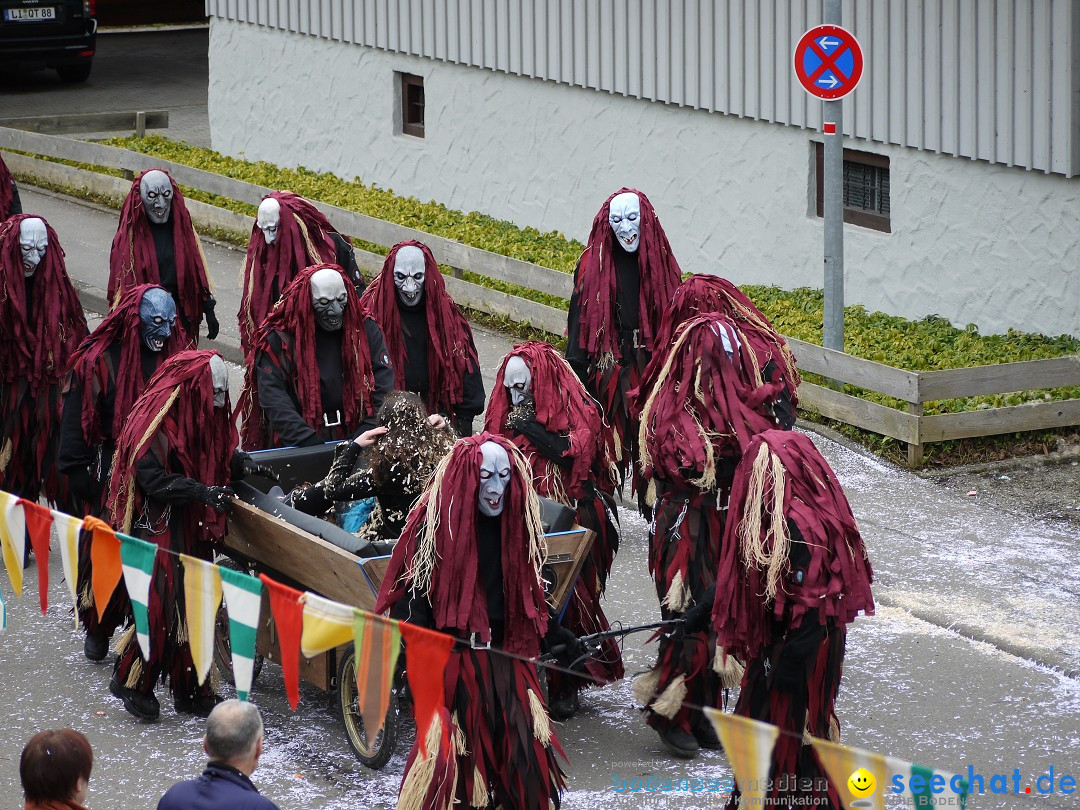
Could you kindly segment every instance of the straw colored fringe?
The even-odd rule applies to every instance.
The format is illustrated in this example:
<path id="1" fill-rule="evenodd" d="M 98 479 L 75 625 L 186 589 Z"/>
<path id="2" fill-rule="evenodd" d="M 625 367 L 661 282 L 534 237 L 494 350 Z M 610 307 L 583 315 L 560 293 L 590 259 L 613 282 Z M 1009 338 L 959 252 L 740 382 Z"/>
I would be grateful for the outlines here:
<path id="1" fill-rule="evenodd" d="M 764 596 L 771 601 L 775 599 L 781 575 L 788 564 L 790 549 L 790 539 L 784 514 L 785 472 L 779 457 L 772 454 L 767 444 L 762 443 L 755 458 L 748 487 L 747 500 L 744 506 L 744 516 L 739 528 L 742 552 L 747 561 L 766 571 L 766 583 Z M 766 503 L 766 486 L 770 478 L 772 485 L 771 503 Z M 769 523 L 763 538 L 763 514 L 768 511 Z"/>
<path id="2" fill-rule="evenodd" d="M 132 453 L 132 462 L 137 461 L 147 443 L 157 430 L 174 403 L 180 392 L 179 384 L 173 391 L 159 412 L 152 421 L 136 445 Z M 120 531 L 130 533 L 133 521 L 135 502 L 134 492 L 136 483 L 133 462 L 129 480 L 127 484 L 126 502 L 123 519 Z"/>
<path id="3" fill-rule="evenodd" d="M 474 808 L 486 808 L 490 805 L 491 798 L 487 789 L 486 781 L 482 778 L 477 766 L 474 765 L 472 784 L 473 788 L 470 800 L 470 806 Z"/>
<path id="4" fill-rule="evenodd" d="M 659 684 L 660 676 L 660 668 L 655 668 L 641 675 L 634 679 L 632 689 L 635 700 L 643 706 L 647 706 L 655 695 L 656 690 Z"/>
<path id="5" fill-rule="evenodd" d="M 192 223 L 192 232 L 196 246 L 204 268 L 209 267 L 202 245 L 197 232 Z M 213 282 L 208 270 L 205 274 L 208 290 L 213 298 L 215 291 Z"/>
<path id="6" fill-rule="evenodd" d="M 679 712 L 688 690 L 685 684 L 685 676 L 680 673 L 656 699 L 649 708 L 658 715 L 671 719 Z"/>
<path id="7" fill-rule="evenodd" d="M 683 576 L 682 571 L 677 571 L 674 576 L 663 601 L 662 606 L 667 608 L 672 611 L 680 613 L 684 612 L 690 605 L 691 599 L 691 594 L 690 590 L 686 585 Z"/>
<path id="8" fill-rule="evenodd" d="M 533 722 L 533 735 L 542 745 L 549 746 L 552 737 L 551 722 L 543 703 L 532 689 L 527 689 L 529 704 Z"/>
<path id="9" fill-rule="evenodd" d="M 713 669 L 720 677 L 722 688 L 729 689 L 737 687 L 741 684 L 745 670 L 745 666 L 733 656 L 726 653 L 723 647 L 718 645 L 715 652 L 713 664 Z"/>
<path id="10" fill-rule="evenodd" d="M 12 457 L 13 451 L 12 439 L 6 439 L 0 452 L 0 472 L 5 471 Z"/>
<path id="11" fill-rule="evenodd" d="M 432 810 L 426 806 L 425 801 L 435 777 L 435 773 L 443 730 L 441 713 L 435 713 L 425 739 L 403 781 L 397 804 L 398 810 Z M 451 768 L 456 771 L 456 766 L 452 763 Z"/>
<path id="12" fill-rule="evenodd" d="M 88 610 L 95 606 L 91 582 L 86 582 L 78 595 L 78 610 Z"/>
<path id="13" fill-rule="evenodd" d="M 307 226 L 301 217 L 293 215 L 301 235 L 309 260 L 313 264 L 321 263 L 323 259 L 318 253 L 311 239 Z"/>

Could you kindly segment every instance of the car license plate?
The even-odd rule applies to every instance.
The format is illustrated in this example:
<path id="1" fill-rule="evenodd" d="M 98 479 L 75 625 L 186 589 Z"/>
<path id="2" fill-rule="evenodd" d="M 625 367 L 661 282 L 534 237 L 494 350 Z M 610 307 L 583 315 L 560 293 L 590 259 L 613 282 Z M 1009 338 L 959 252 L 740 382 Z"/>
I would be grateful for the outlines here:
<path id="1" fill-rule="evenodd" d="M 48 7 L 38 7 L 5 9 L 4 14 L 5 21 L 16 21 L 33 22 L 51 20 L 56 19 L 56 7 L 46 6 Z"/>

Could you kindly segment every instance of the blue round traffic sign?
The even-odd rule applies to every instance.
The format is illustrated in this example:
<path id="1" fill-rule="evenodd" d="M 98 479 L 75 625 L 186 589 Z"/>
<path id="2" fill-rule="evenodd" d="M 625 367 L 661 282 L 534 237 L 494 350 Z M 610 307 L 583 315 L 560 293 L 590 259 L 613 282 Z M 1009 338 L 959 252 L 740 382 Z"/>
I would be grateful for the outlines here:
<path id="1" fill-rule="evenodd" d="M 863 56 L 861 47 L 852 33 L 837 25 L 821 25 L 810 29 L 801 37 L 794 51 L 794 71 L 804 89 L 813 96 L 826 100 L 833 100 L 841 98 L 854 90 L 863 74 Z"/>

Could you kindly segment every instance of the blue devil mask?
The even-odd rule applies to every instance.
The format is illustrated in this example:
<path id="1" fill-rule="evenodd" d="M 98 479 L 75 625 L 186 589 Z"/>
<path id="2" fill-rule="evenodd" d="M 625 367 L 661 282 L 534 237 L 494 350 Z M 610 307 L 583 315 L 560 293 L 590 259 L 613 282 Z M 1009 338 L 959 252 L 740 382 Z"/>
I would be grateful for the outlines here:
<path id="1" fill-rule="evenodd" d="M 140 316 L 142 340 L 151 351 L 161 352 L 171 335 L 177 315 L 176 307 L 172 297 L 168 292 L 160 288 L 151 288 L 144 293 L 140 302 L 139 314 Z"/>

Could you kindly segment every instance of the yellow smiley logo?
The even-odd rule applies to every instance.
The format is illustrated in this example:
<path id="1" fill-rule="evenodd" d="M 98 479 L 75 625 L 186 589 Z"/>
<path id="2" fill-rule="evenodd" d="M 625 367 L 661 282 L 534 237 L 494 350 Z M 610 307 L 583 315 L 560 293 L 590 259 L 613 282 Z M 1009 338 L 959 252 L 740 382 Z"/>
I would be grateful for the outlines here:
<path id="1" fill-rule="evenodd" d="M 860 798 L 869 796 L 873 794 L 876 787 L 876 783 L 874 775 L 863 767 L 851 774 L 848 781 L 848 787 L 853 796 Z"/>

